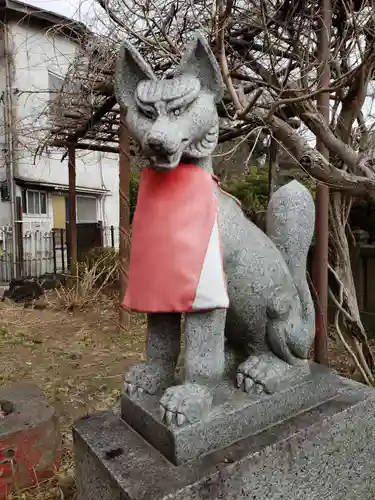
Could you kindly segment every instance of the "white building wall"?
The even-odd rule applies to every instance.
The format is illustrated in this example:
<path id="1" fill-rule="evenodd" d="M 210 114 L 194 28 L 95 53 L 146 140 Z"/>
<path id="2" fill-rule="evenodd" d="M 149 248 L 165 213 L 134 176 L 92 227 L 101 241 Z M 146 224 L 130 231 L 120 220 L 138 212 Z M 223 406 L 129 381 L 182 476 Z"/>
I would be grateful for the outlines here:
<path id="1" fill-rule="evenodd" d="M 62 153 L 52 150 L 47 154 L 35 157 L 36 150 L 45 136 L 49 126 L 48 118 L 43 113 L 49 99 L 49 88 L 48 71 L 63 77 L 74 58 L 76 47 L 74 42 L 60 34 L 56 36 L 53 29 L 48 33 L 26 23 L 22 24 L 17 23 L 11 26 L 15 69 L 14 88 L 19 89 L 14 98 L 14 104 L 16 108 L 16 129 L 18 141 L 15 170 L 15 175 L 22 178 L 42 182 L 54 183 L 58 185 L 68 185 L 67 159 L 61 162 Z M 99 208 L 98 218 L 102 221 L 104 226 L 118 226 L 118 207 L 119 203 L 118 186 L 118 156 L 114 155 L 92 152 L 77 151 L 76 168 L 76 185 L 80 187 L 111 191 L 98 202 Z M 46 224 L 52 227 L 52 205 L 49 205 L 48 218 L 24 217 L 32 222 Z"/>

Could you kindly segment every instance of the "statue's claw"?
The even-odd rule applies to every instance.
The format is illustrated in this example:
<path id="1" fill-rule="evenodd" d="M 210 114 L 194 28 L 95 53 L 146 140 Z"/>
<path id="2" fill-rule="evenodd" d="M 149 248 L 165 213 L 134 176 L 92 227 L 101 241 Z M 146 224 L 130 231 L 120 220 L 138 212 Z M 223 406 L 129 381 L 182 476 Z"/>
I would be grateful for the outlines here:
<path id="1" fill-rule="evenodd" d="M 180 413 L 178 413 L 177 416 L 177 425 L 180 426 L 184 425 L 186 421 L 186 419 L 185 415 L 184 415 Z"/>
<path id="2" fill-rule="evenodd" d="M 267 382 L 283 375 L 288 366 L 286 363 L 269 353 L 251 356 L 246 361 L 239 365 L 237 372 L 237 387 L 245 391 L 244 392 L 258 395 L 271 392 L 269 389 Z"/>
<path id="3" fill-rule="evenodd" d="M 159 391 L 165 390 L 168 386 L 172 385 L 174 378 L 174 372 L 161 364 L 147 363 L 132 366 L 126 373 L 124 379 L 124 393 L 130 397 L 135 395 L 140 396 L 145 393 L 152 395 Z"/>
<path id="4" fill-rule="evenodd" d="M 180 426 L 200 420 L 211 411 L 212 401 L 212 396 L 211 391 L 207 388 L 197 384 L 190 383 L 182 385 L 168 388 L 160 402 L 160 410 L 161 419 L 168 425 L 173 425 Z"/>
<path id="5" fill-rule="evenodd" d="M 137 393 L 137 388 L 132 384 L 130 383 L 124 382 L 124 391 L 127 395 L 131 397 L 136 391 Z"/>
<path id="6" fill-rule="evenodd" d="M 238 387 L 248 393 L 255 394 L 271 394 L 277 391 L 281 387 L 285 387 L 285 383 L 289 380 L 289 382 L 297 377 L 302 378 L 310 373 L 309 364 L 307 360 L 297 359 L 293 365 L 289 364 L 277 357 L 273 353 L 269 352 L 249 357 L 244 363 L 240 364 L 237 370 L 238 372 L 236 380 Z"/>

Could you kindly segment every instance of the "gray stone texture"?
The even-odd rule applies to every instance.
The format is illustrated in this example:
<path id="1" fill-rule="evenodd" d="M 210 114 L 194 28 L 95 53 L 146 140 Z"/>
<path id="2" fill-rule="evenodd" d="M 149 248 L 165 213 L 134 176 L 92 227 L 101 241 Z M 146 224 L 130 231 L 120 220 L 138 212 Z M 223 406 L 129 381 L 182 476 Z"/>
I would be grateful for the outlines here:
<path id="1" fill-rule="evenodd" d="M 0 387 L 0 406 L 1 410 L 0 425 L 0 459 L 2 464 L 0 486 L 0 498 L 7 497 L 12 489 L 20 490 L 24 488 L 28 488 L 54 475 L 61 457 L 62 447 L 58 417 L 54 408 L 47 403 L 40 389 L 32 383 L 22 382 Z"/>
<path id="2" fill-rule="evenodd" d="M 279 387 L 276 393 L 266 396 L 249 395 L 237 390 L 231 380 L 225 380 L 210 388 L 213 396 L 212 410 L 201 419 L 192 424 L 183 426 L 165 424 L 160 420 L 159 409 L 159 398 L 143 394 L 135 399 L 128 397 L 125 393 L 122 397 L 121 408 L 122 419 L 127 423 L 173 463 L 178 465 L 219 448 L 227 446 L 249 435 L 254 434 L 267 426 L 290 417 L 302 411 L 317 405 L 337 395 L 337 375 L 326 368 L 312 364 L 311 373 L 301 372 L 299 377 L 295 376 L 290 380 L 285 382 L 284 387 Z"/>
<path id="3" fill-rule="evenodd" d="M 337 377 L 334 383 L 337 391 L 337 395 L 318 405 L 248 436 L 226 447 L 176 467 L 147 442 L 117 415 L 111 412 L 95 415 L 77 422 L 74 429 L 74 438 L 78 500 L 210 500 L 301 500 L 372 500 L 375 496 L 375 462 L 373 449 L 375 398 L 374 390 Z"/>
<path id="4" fill-rule="evenodd" d="M 122 398 L 121 413 L 107 412 L 80 420 L 74 427 L 74 440 L 78 500 L 224 500 L 373 499 L 375 490 L 375 462 L 371 437 L 375 429 L 375 391 L 341 378 L 333 372 L 308 362 L 307 356 L 314 334 L 314 309 L 306 278 L 306 259 L 314 228 L 314 203 L 307 189 L 294 180 L 276 192 L 270 202 L 267 213 L 267 235 L 247 219 L 236 201 L 216 187 L 223 260 L 230 303 L 230 309 L 188 313 L 184 317 L 184 364 L 181 381 L 176 380 L 175 371 L 180 349 L 181 315 L 168 313 L 148 315 L 147 361 L 132 368 L 125 375 L 125 392 Z M 128 108 L 127 125 L 155 169 L 175 169 L 180 162 L 194 163 L 212 173 L 211 155 L 217 143 L 218 119 L 215 104 L 221 99 L 223 86 L 218 65 L 204 39 L 198 35 L 190 44 L 172 79 L 159 81 L 137 51 L 125 42 L 119 58 L 116 85 L 118 101 Z"/>
<path id="5" fill-rule="evenodd" d="M 153 395 L 162 390 L 167 390 L 161 398 L 161 416 L 168 425 L 184 425 L 202 419 L 210 412 L 213 395 L 209 393 L 209 386 L 225 376 L 225 357 L 238 360 L 232 377 L 240 390 L 249 394 L 269 393 L 272 380 L 290 380 L 293 366 L 297 377 L 305 361 L 314 336 L 314 308 L 306 278 L 306 259 L 314 228 L 314 205 L 310 192 L 295 180 L 276 192 L 271 200 L 267 215 L 268 236 L 246 218 L 237 202 L 217 188 L 215 192 L 218 200 L 219 222 L 224 266 L 230 302 L 228 311 L 223 310 L 187 313 L 184 326 L 185 354 L 184 378 L 182 386 L 173 386 L 175 368 L 178 356 L 180 335 L 179 318 L 172 314 L 148 315 L 147 362 L 132 368 L 125 374 L 125 392 L 130 398 L 142 393 Z M 127 109 L 127 126 L 156 170 L 172 170 L 181 162 L 192 163 L 212 173 L 211 156 L 217 144 L 219 125 L 216 104 L 223 96 L 223 83 L 218 64 L 205 39 L 199 33 L 188 46 L 172 78 L 159 80 L 135 48 L 125 41 L 119 56 L 115 85 L 118 102 Z M 224 356 L 224 336 L 230 356 Z M 277 384 L 273 384 L 273 391 L 278 390 Z"/>

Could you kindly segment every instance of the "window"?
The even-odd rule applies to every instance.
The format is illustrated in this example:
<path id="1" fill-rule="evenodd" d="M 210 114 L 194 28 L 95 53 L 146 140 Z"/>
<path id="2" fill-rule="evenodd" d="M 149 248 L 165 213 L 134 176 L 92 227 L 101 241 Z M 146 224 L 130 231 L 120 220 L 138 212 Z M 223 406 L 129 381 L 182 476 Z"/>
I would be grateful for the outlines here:
<path id="1" fill-rule="evenodd" d="M 53 73 L 52 74 L 49 70 L 48 75 L 50 97 L 51 102 L 57 98 L 58 94 L 61 90 L 64 83 L 64 78 Z"/>
<path id="2" fill-rule="evenodd" d="M 47 215 L 47 193 L 40 191 L 26 190 L 22 190 L 22 210 L 24 214 L 31 215 Z"/>
<path id="3" fill-rule="evenodd" d="M 76 201 L 77 222 L 82 223 L 90 223 L 98 221 L 97 216 L 97 199 L 93 197 L 81 196 L 77 196 Z"/>

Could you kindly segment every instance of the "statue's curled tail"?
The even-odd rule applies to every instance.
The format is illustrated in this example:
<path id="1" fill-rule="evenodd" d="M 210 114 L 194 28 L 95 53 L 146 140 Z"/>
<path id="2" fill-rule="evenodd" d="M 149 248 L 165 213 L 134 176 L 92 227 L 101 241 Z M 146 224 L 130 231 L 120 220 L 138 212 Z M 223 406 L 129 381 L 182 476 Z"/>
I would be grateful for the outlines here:
<path id="1" fill-rule="evenodd" d="M 315 331 L 314 318 L 314 306 L 307 280 L 306 272 L 307 258 L 314 231 L 315 217 L 314 202 L 309 190 L 298 181 L 294 180 L 278 189 L 271 198 L 267 211 L 266 223 L 267 227 L 266 233 L 274 243 L 284 258 L 289 269 L 301 303 L 301 313 L 302 324 L 300 324 L 298 337 L 304 339 L 304 343 L 294 342 L 289 347 L 293 354 L 299 358 L 306 358 L 306 346 L 312 342 Z"/>

